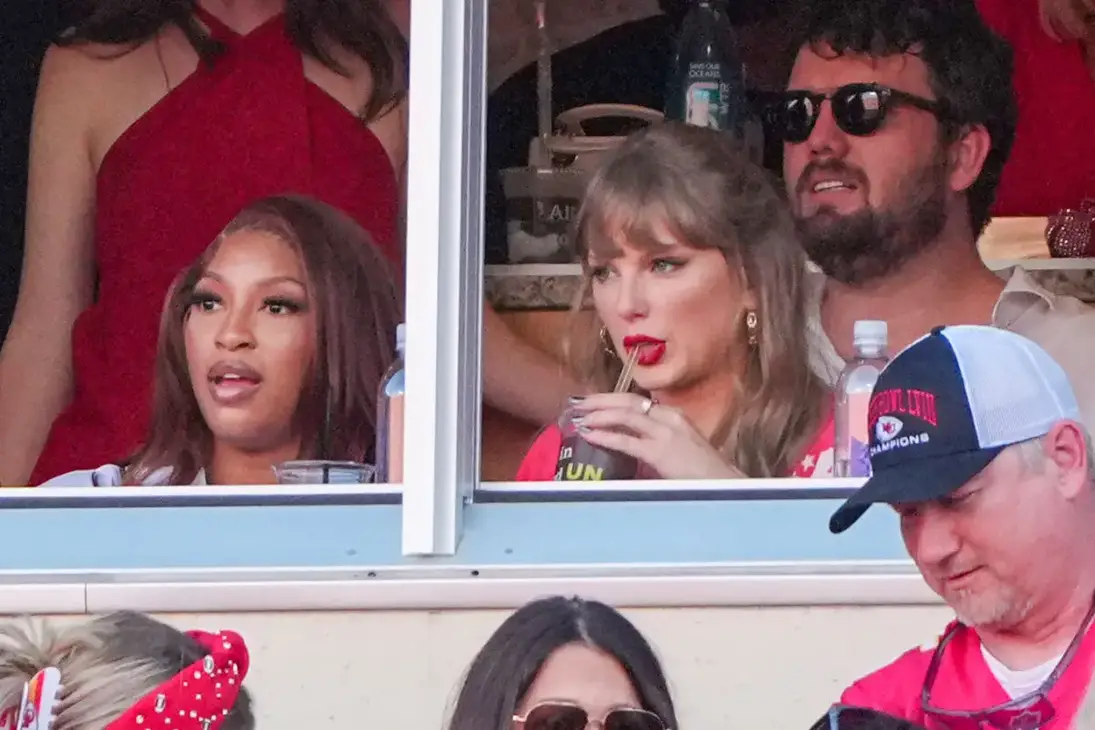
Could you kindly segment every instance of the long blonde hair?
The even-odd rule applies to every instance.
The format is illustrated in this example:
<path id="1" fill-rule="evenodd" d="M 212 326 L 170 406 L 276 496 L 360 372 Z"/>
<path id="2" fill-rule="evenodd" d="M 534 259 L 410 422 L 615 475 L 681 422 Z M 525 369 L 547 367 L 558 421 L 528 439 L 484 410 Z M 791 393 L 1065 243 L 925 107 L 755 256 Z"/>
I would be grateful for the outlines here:
<path id="1" fill-rule="evenodd" d="M 24 684 L 43 668 L 53 666 L 61 671 L 63 689 L 52 730 L 100 730 L 123 714 L 134 704 L 154 689 L 206 654 L 198 642 L 179 631 L 139 613 L 117 612 L 75 625 L 62 628 L 40 620 L 18 619 L 0 625 L 0 712 L 19 708 Z M 222 728 L 226 730 L 254 730 L 254 719 L 249 695 L 242 689 Z"/>
<path id="2" fill-rule="evenodd" d="M 668 227 L 675 238 L 698 249 L 719 249 L 756 299 L 756 347 L 750 347 L 744 318 L 738 332 L 742 348 L 748 348 L 747 364 L 732 403 L 711 441 L 733 465 L 751 477 L 786 477 L 818 431 L 824 409 L 825 385 L 810 369 L 807 342 L 805 255 L 797 242 L 789 208 L 768 174 L 749 160 L 727 133 L 676 123 L 654 125 L 629 137 L 606 161 L 590 181 L 576 220 L 575 242 L 583 264 L 583 280 L 566 349 L 568 362 L 577 377 L 598 390 L 609 389 L 622 368 L 619 358 L 607 351 L 600 337 L 602 321 L 584 312 L 591 287 L 590 254 L 607 257 L 618 239 L 645 250 L 658 250 L 660 227 Z"/>

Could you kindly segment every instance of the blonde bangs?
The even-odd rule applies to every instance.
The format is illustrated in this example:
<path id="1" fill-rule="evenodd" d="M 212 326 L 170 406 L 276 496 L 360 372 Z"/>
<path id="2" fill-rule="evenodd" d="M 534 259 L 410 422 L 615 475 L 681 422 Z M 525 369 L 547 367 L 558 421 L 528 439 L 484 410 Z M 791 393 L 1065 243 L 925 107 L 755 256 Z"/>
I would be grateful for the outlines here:
<path id="1" fill-rule="evenodd" d="M 604 261 L 620 255 L 624 246 L 646 253 L 656 253 L 676 243 L 700 249 L 715 248 L 712 227 L 699 219 L 696 212 L 699 206 L 671 187 L 663 189 L 636 181 L 619 185 L 606 174 L 591 185 L 578 214 L 575 230 L 576 249 L 584 267 L 588 266 L 588 258 Z"/>
<path id="2" fill-rule="evenodd" d="M 586 274 L 572 307 L 572 319 L 564 341 L 564 355 L 573 375 L 596 393 L 610 389 L 623 364 L 602 334 L 603 325 L 590 300 L 592 265 L 617 258 L 625 247 L 651 254 L 675 244 L 703 250 L 717 249 L 756 298 L 757 342 L 750 344 L 743 319 L 735 335 L 748 354 L 739 392 L 730 399 L 722 426 L 710 437 L 713 446 L 744 473 L 754 477 L 781 477 L 790 473 L 818 432 L 826 407 L 827 389 L 810 367 L 804 253 L 798 243 L 791 214 L 772 177 L 745 155 L 739 144 L 723 133 L 668 121 L 631 135 L 603 164 L 588 185 L 573 228 L 575 248 Z"/>

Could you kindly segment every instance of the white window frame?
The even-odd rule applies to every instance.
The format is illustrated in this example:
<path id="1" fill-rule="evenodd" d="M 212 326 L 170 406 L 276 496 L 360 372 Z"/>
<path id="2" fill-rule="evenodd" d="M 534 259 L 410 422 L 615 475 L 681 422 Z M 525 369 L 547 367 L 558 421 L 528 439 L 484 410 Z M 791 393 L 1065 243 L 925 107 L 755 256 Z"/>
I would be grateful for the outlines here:
<path id="1" fill-rule="evenodd" d="M 404 555 L 455 555 L 462 527 L 462 505 L 470 499 L 479 480 L 481 403 L 481 346 L 483 282 L 482 243 L 487 0 L 417 0 L 411 4 L 411 45 L 407 183 L 406 307 L 407 331 L 405 418 L 406 448 L 404 473 L 402 546 Z"/>

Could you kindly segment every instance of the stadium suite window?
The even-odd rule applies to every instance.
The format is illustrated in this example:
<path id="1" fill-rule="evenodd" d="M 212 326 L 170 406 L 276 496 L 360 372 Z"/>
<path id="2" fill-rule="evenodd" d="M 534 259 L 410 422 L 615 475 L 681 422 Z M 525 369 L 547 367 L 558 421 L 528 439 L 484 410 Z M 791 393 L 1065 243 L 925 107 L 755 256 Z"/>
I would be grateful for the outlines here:
<path id="1" fill-rule="evenodd" d="M 811 478 L 711 480 L 700 482 L 680 482 L 676 480 L 637 482 L 514 483 L 479 479 L 480 470 L 469 476 L 474 488 L 474 502 L 513 501 L 564 501 L 598 499 L 630 500 L 635 499 L 649 500 L 716 499 L 773 496 L 812 496 L 842 493 L 850 484 L 831 479 Z M 487 244 L 496 250 L 503 245 L 497 225 L 486 224 L 479 232 L 491 234 L 491 240 L 485 242 L 481 234 L 458 248 L 465 258 L 462 267 L 454 266 L 440 275 L 453 278 L 452 286 L 463 286 L 462 271 L 474 269 L 481 278 L 485 272 L 478 260 Z M 499 174 L 497 170 L 484 170 L 480 167 L 464 166 L 466 175 L 460 185 L 464 193 L 464 203 L 470 207 L 464 213 L 471 220 L 481 216 L 485 200 L 484 189 L 485 175 Z M 497 442 L 489 440 L 482 444 L 488 455 L 501 462 L 488 470 L 493 475 L 512 474 L 517 454 L 491 452 Z M 466 136 L 465 149 L 483 145 L 485 132 L 485 114 L 476 119 L 470 118 L 460 130 Z M 480 20 L 473 12 L 465 17 L 467 24 L 465 30 L 469 44 L 486 44 L 486 26 L 474 24 Z M 533 320 L 551 321 L 552 314 L 532 311 L 520 313 L 527 329 L 540 328 Z M 473 423 L 470 407 L 461 414 L 462 433 L 469 434 L 482 427 L 478 415 Z M 465 374 L 469 378 L 461 391 L 481 393 L 480 371 L 467 370 Z M 482 78 L 465 79 L 452 84 L 484 93 Z M 479 340 L 480 320 L 475 319 L 463 333 L 467 341 Z M 500 440 L 499 451 L 513 451 L 522 438 L 513 438 L 507 433 L 508 439 Z M 481 443 L 477 440 L 465 446 L 473 453 L 481 454 Z M 492 275 L 511 276 L 514 268 L 493 269 Z M 552 334 L 537 333 L 543 338 L 557 337 L 563 333 L 553 328 Z M 518 149 L 523 142 L 506 138 L 506 144 L 515 144 Z M 506 291 L 508 282 L 499 282 L 498 291 Z M 494 43 L 499 48 L 519 44 Z M 472 66 L 463 64 L 462 71 L 471 72 Z M 456 177 L 459 170 L 453 169 L 448 179 Z M 476 2 L 467 2 L 465 10 L 471 9 Z M 499 425 L 493 432 L 507 428 Z M 471 158 L 464 158 L 463 163 L 471 162 Z M 487 59 L 488 65 L 493 65 L 494 60 Z M 413 59 L 418 50 L 413 46 Z M 457 13 L 447 18 L 456 19 Z"/>
<path id="2" fill-rule="evenodd" d="M 407 226 L 407 257 L 406 298 L 408 392 L 405 410 L 405 430 L 410 439 L 403 484 L 406 490 L 420 495 L 444 491 L 454 495 L 471 493 L 478 464 L 479 335 L 482 306 L 482 266 L 475 247 L 463 243 L 480 240 L 482 160 L 481 145 L 483 84 L 482 35 L 486 10 L 484 1 L 442 3 L 443 12 L 436 14 L 433 2 L 414 2 L 412 12 L 410 84 L 414 100 L 409 119 L 408 196 L 413 203 Z M 162 489 L 146 487 L 137 490 L 122 488 L 25 490 L 5 489 L 0 496 L 34 505 L 86 497 L 105 505 L 128 498 L 151 503 L 162 498 L 177 503 L 197 494 L 207 500 L 206 488 L 181 486 Z M 330 485 L 280 486 L 276 487 L 215 487 L 223 497 L 259 503 L 265 494 L 274 502 L 281 498 L 314 497 L 326 492 L 333 499 L 348 497 L 364 503 L 370 495 L 381 495 L 383 503 L 399 502 L 400 485 L 363 485 L 355 488 Z"/>
<path id="3" fill-rule="evenodd" d="M 402 486 L 312 490 L 313 497 L 326 490 L 332 499 L 377 497 L 382 502 L 404 501 L 404 547 L 411 552 L 447 552 L 456 542 L 464 505 L 475 502 L 700 499 L 791 493 L 798 495 L 825 493 L 835 486 L 822 480 L 758 480 L 691 482 L 595 482 L 522 484 L 503 482 L 480 483 L 481 372 L 480 368 L 483 277 L 484 142 L 486 97 L 486 0 L 445 3 L 441 14 L 433 14 L 431 3 L 412 3 L 410 84 L 413 98 L 409 121 L 408 199 L 414 202 L 407 224 L 407 249 L 406 312 L 407 330 L 406 461 Z M 253 488 L 236 488 L 239 498 L 253 503 L 267 493 L 271 500 L 298 498 L 283 486 L 275 492 Z M 202 489 L 177 488 L 162 496 L 174 502 Z M 145 488 L 139 499 L 155 501 L 161 497 Z M 51 490 L 55 498 L 69 498 Z M 101 499 L 122 499 L 104 494 Z"/>
<path id="4" fill-rule="evenodd" d="M 852 485 L 820 480 L 746 480 L 742 482 L 635 482 L 527 485 L 479 484 L 480 342 L 483 267 L 481 241 L 486 0 L 456 0 L 440 4 L 412 3 L 412 33 L 409 192 L 413 207 L 408 223 L 407 329 L 406 466 L 400 507 L 399 487 L 202 487 L 21 490 L 3 490 L 0 530 L 13 544 L 34 545 L 36 550 L 6 552 L 0 559 L 0 572 L 100 575 L 119 570 L 150 571 L 202 568 L 259 570 L 314 566 L 355 570 L 361 566 L 421 566 L 412 556 L 453 555 L 463 565 L 518 565 L 712 563 L 716 561 L 845 560 L 852 554 L 877 561 L 896 559 L 900 546 L 883 540 L 884 530 L 858 531 L 858 543 L 834 543 L 818 533 L 830 504 L 809 499 L 847 490 Z M 562 526 L 578 537 L 544 541 Z M 753 500 L 772 497 L 795 498 L 784 506 Z M 40 540 L 45 534 L 66 534 L 69 540 Z M 650 540 L 653 534 L 676 535 L 680 540 Z M 201 535 L 201 540 L 180 540 L 180 535 Z M 763 539 L 777 533 L 793 539 Z M 247 509 L 276 504 L 278 509 Z"/>
<path id="5" fill-rule="evenodd" d="M 281 485 L 274 487 L 211 486 L 8 489 L 0 490 L 0 531 L 31 544 L 48 532 L 71 536 L 49 551 L 10 551 L 0 561 L 0 575 L 5 571 L 91 571 L 202 566 L 258 568 L 276 565 L 313 566 L 387 565 L 399 563 L 402 555 L 451 554 L 456 550 L 464 499 L 474 488 L 478 465 L 479 333 L 482 310 L 482 267 L 475 248 L 463 242 L 479 240 L 482 163 L 480 136 L 465 130 L 482 130 L 483 33 L 486 9 L 484 0 L 412 4 L 410 84 L 414 99 L 409 120 L 408 195 L 414 206 L 408 221 L 406 304 L 407 325 L 405 427 L 409 446 L 403 485 Z M 192 534 L 203 534 L 202 522 L 211 520 L 224 526 L 213 539 L 204 536 L 201 555 L 180 546 L 172 521 L 190 521 Z M 221 533 L 247 545 L 246 555 L 231 549 L 220 539 Z M 298 530 L 309 519 L 326 526 Z M 144 547 L 133 552 L 133 539 Z M 93 530 L 111 537 L 90 536 Z"/>

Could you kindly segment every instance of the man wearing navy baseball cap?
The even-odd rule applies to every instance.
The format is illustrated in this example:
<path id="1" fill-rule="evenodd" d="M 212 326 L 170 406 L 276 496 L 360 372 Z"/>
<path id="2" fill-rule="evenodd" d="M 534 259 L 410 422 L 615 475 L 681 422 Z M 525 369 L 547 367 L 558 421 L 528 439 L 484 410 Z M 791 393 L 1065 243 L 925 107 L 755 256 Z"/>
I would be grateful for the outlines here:
<path id="1" fill-rule="evenodd" d="M 880 374 L 869 407 L 871 478 L 832 515 L 829 528 L 836 534 L 850 528 L 872 504 L 888 504 L 898 513 L 904 545 L 926 582 L 958 615 L 935 645 L 908 652 L 889 665 L 855 682 L 843 695 L 840 702 L 884 711 L 925 726 L 1032 730 L 1070 727 L 1095 667 L 1095 631 L 1089 631 L 1095 612 L 1095 485 L 1090 437 L 1083 428 L 1075 395 L 1062 368 L 1036 343 L 1007 330 L 984 326 L 938 327 L 900 352 Z"/>

